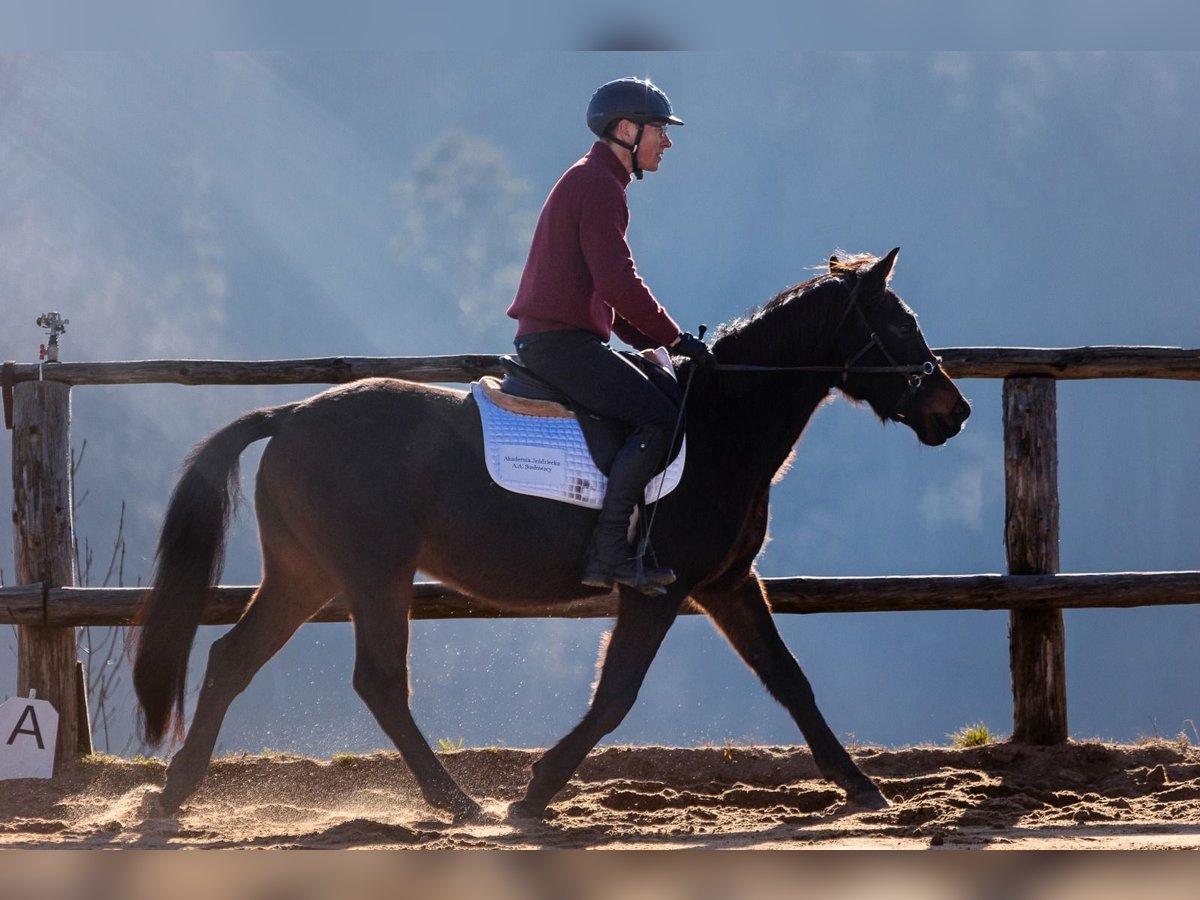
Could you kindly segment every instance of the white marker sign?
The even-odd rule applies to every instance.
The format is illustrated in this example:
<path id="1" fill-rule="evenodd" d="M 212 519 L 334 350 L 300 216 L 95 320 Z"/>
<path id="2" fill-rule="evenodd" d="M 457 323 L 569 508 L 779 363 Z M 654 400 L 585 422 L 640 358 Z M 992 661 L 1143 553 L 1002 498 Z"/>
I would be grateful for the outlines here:
<path id="1" fill-rule="evenodd" d="M 52 778 L 59 716 L 48 701 L 36 699 L 36 691 L 30 691 L 29 699 L 11 698 L 0 705 L 0 780 L 31 778 Z"/>
<path id="2" fill-rule="evenodd" d="M 504 480 L 509 480 L 555 488 L 560 488 L 566 482 L 566 454 L 562 449 L 509 444 L 502 444 L 498 446 L 500 463 L 499 468 Z"/>

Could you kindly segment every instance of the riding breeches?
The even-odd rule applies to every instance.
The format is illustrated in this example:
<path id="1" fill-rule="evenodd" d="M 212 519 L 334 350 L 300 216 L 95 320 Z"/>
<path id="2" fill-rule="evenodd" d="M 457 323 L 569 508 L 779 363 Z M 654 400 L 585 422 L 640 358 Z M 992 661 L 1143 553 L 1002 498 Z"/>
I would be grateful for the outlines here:
<path id="1" fill-rule="evenodd" d="M 567 395 L 576 405 L 589 412 L 626 423 L 631 433 L 615 460 L 610 475 L 605 507 L 610 507 L 608 497 L 623 507 L 631 507 L 649 481 L 664 464 L 678 414 L 674 404 L 638 369 L 591 332 L 580 330 L 561 330 L 521 336 L 514 343 L 521 361 L 529 370 Z"/>

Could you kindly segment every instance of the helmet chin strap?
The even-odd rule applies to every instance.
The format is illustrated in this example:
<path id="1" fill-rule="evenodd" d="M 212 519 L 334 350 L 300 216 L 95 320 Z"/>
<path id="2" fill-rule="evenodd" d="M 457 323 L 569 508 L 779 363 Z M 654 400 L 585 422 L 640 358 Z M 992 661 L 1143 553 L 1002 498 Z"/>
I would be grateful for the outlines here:
<path id="1" fill-rule="evenodd" d="M 616 136 L 615 127 L 609 131 L 609 138 L 615 143 L 631 152 L 631 159 L 632 173 L 636 179 L 642 180 L 643 176 L 643 171 L 640 166 L 638 160 L 638 151 L 645 127 L 644 123 L 637 123 L 637 131 L 634 140 L 632 144 L 626 142 Z"/>

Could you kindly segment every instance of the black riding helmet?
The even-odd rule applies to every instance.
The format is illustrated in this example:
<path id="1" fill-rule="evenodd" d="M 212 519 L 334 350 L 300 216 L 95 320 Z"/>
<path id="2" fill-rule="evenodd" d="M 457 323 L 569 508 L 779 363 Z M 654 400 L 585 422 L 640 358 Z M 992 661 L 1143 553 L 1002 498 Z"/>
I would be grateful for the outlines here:
<path id="1" fill-rule="evenodd" d="M 631 77 L 626 77 L 605 83 L 594 92 L 587 109 L 587 123 L 590 130 L 602 139 L 612 140 L 632 153 L 633 161 L 633 173 L 637 179 L 642 179 L 642 172 L 637 162 L 637 152 L 645 124 L 660 124 L 683 125 L 683 121 L 674 115 L 670 101 L 666 94 L 650 81 Z M 611 132 L 614 125 L 622 119 L 630 120 L 639 126 L 633 144 L 617 139 Z"/>

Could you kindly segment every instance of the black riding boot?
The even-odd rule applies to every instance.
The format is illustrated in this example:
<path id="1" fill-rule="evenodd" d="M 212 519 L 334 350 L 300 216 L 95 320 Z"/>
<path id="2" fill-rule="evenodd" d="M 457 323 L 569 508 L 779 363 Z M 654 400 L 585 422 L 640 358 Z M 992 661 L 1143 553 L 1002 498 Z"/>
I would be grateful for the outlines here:
<path id="1" fill-rule="evenodd" d="M 675 581 L 676 575 L 670 568 L 646 568 L 635 550 L 626 539 L 630 518 L 648 483 L 664 460 L 665 453 L 652 447 L 641 433 L 636 433 L 620 451 L 612 466 L 605 497 L 585 560 L 582 582 L 587 586 L 610 587 L 615 583 L 632 587 L 650 596 L 666 594 L 664 586 Z"/>

